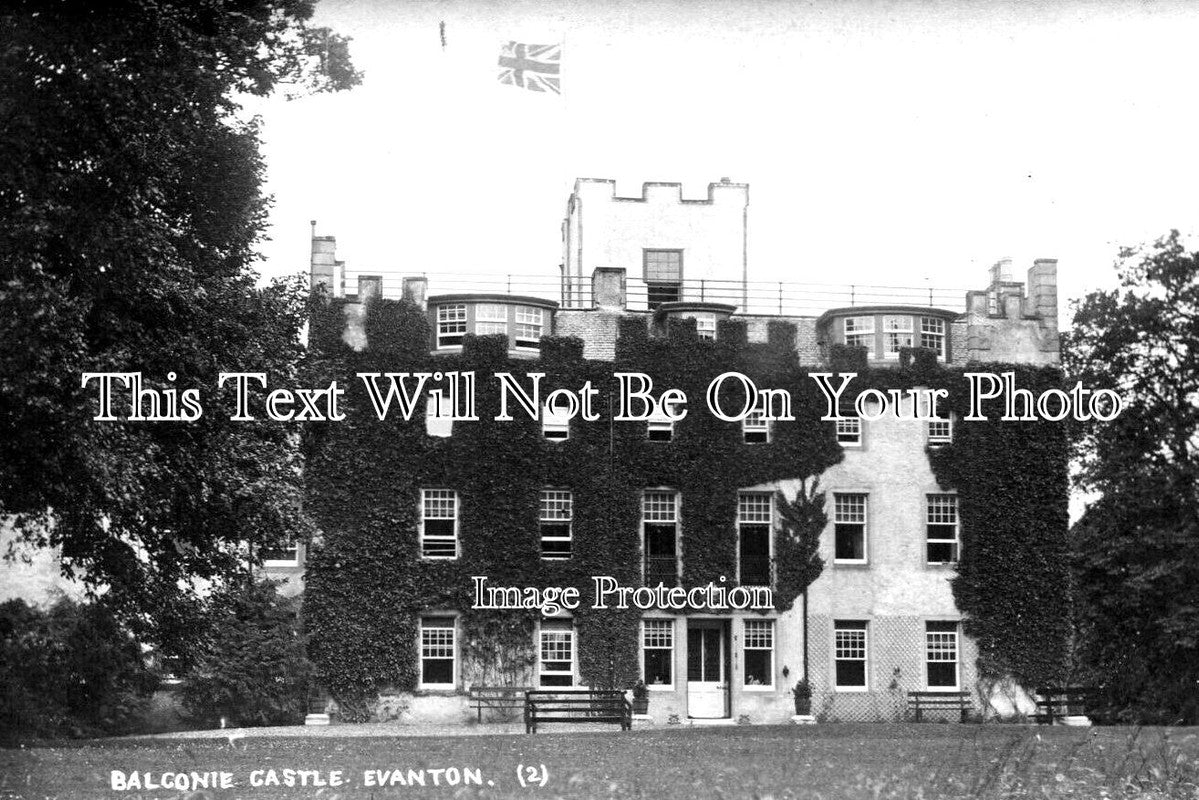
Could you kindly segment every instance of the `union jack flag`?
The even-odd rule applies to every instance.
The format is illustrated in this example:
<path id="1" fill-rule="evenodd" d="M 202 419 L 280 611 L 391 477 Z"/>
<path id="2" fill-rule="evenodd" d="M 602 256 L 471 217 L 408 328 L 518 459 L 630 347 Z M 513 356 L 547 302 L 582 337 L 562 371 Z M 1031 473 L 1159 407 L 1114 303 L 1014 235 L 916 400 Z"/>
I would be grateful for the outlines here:
<path id="1" fill-rule="evenodd" d="M 539 92 L 551 91 L 557 94 L 561 93 L 559 72 L 561 56 L 561 45 L 547 45 L 527 44 L 510 41 L 502 46 L 498 62 L 500 68 L 498 78 L 500 83 L 519 87 Z"/>

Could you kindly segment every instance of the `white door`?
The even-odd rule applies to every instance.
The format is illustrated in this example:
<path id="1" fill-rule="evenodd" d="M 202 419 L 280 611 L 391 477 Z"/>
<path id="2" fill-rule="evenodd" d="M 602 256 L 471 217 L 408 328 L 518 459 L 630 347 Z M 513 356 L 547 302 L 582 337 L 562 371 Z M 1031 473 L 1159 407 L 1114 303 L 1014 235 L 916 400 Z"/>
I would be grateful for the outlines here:
<path id="1" fill-rule="evenodd" d="M 687 638 L 688 656 L 688 673 L 687 677 L 688 715 L 693 718 L 711 719 L 728 717 L 727 634 L 727 625 L 720 620 L 689 621 Z"/>

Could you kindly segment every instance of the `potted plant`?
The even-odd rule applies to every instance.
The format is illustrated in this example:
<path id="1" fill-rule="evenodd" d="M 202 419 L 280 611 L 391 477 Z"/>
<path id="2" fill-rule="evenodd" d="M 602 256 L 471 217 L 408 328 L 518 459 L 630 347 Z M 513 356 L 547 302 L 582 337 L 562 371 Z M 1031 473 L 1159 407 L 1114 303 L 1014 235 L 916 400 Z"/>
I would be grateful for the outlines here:
<path id="1" fill-rule="evenodd" d="M 632 690 L 633 696 L 633 713 L 643 715 L 648 713 L 648 690 L 644 681 L 639 679 L 635 684 Z"/>
<path id="2" fill-rule="evenodd" d="M 795 714 L 798 716 L 809 716 L 811 712 L 811 688 L 809 683 L 806 678 L 798 681 L 793 690 L 793 694 L 795 705 Z"/>

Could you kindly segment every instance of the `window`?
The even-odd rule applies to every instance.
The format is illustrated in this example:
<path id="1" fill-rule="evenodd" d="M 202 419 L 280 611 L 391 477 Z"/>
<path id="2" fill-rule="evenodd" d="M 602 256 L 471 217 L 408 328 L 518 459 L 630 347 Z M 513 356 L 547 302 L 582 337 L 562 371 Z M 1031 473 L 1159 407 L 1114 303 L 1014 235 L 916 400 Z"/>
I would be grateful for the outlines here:
<path id="1" fill-rule="evenodd" d="M 461 346 L 467 327 L 466 304 L 450 304 L 437 307 L 437 347 Z"/>
<path id="2" fill-rule="evenodd" d="M 898 359 L 900 347 L 912 347 L 913 335 L 912 318 L 905 316 L 892 316 L 888 315 L 883 317 L 884 323 L 884 357 L 888 359 Z"/>
<path id="3" fill-rule="evenodd" d="M 869 316 L 861 317 L 848 317 L 844 319 L 844 338 L 846 346 L 855 347 L 866 347 L 870 353 L 874 353 L 874 318 Z"/>
<path id="4" fill-rule="evenodd" d="M 457 497 L 455 491 L 439 489 L 422 489 L 421 553 L 423 558 L 456 558 L 458 541 L 457 536 Z"/>
<path id="5" fill-rule="evenodd" d="M 771 543 L 773 495 L 765 492 L 741 492 L 738 497 L 739 581 L 740 585 L 756 585 L 769 586 L 772 582 Z"/>
<path id="6" fill-rule="evenodd" d="M 928 441 L 930 445 L 937 446 L 952 442 L 953 423 L 950 412 L 946 409 L 938 407 L 936 413 L 937 418 L 927 422 Z"/>
<path id="7" fill-rule="evenodd" d="M 540 308 L 525 306 L 517 306 L 515 310 L 515 347 L 526 349 L 539 349 L 544 325 L 544 311 Z"/>
<path id="8" fill-rule="evenodd" d="M 946 359 L 945 342 L 945 320 L 933 317 L 921 317 L 920 347 L 933 349 L 937 354 L 938 358 L 942 360 Z"/>
<path id="9" fill-rule="evenodd" d="M 501 304 L 475 304 L 475 321 L 474 332 L 478 335 L 501 334 L 508 335 L 508 307 Z"/>
<path id="10" fill-rule="evenodd" d="M 294 542 L 287 542 L 278 547 L 263 547 L 260 553 L 264 566 L 299 566 L 299 545 Z"/>
<path id="11" fill-rule="evenodd" d="M 846 419 L 836 420 L 836 426 L 837 440 L 843 447 L 848 446 L 853 447 L 862 446 L 862 420 L 858 417 L 854 401 L 846 398 L 842 397 L 838 405 L 838 414 Z"/>
<path id="12" fill-rule="evenodd" d="M 421 663 L 420 686 L 424 688 L 454 688 L 456 683 L 455 676 L 456 629 L 454 617 L 422 617 L 420 623 L 420 651 Z"/>
<path id="13" fill-rule="evenodd" d="M 763 687 L 772 687 L 774 683 L 773 674 L 774 620 L 746 620 L 744 624 L 744 678 L 746 686 Z"/>
<path id="14" fill-rule="evenodd" d="M 643 681 L 648 686 L 673 686 L 673 678 L 674 620 L 653 620 L 643 620 Z"/>
<path id="15" fill-rule="evenodd" d="M 647 420 L 647 438 L 651 441 L 669 441 L 673 440 L 674 422 L 667 414 L 678 414 L 677 403 L 662 403 L 660 409 L 650 414 Z"/>
<path id="16" fill-rule="evenodd" d="M 574 636 L 573 623 L 569 620 L 548 619 L 541 622 L 539 637 L 539 686 L 547 688 L 570 686 L 574 684 Z"/>
<path id="17" fill-rule="evenodd" d="M 438 390 L 429 393 L 426 403 L 426 432 L 428 436 L 443 437 L 452 436 L 453 412 L 446 394 Z"/>
<path id="18" fill-rule="evenodd" d="M 693 316 L 696 321 L 697 331 L 700 338 L 715 341 L 717 336 L 716 319 L 714 314 L 697 314 Z"/>
<path id="19" fill-rule="evenodd" d="M 929 564 L 952 563 L 958 561 L 959 549 L 959 536 L 957 496 L 953 494 L 928 494 L 927 499 L 927 560 Z"/>
<path id="20" fill-rule="evenodd" d="M 678 496 L 674 491 L 651 490 L 643 493 L 642 503 L 644 567 L 645 584 L 652 587 L 661 583 L 671 587 L 677 585 L 678 577 L 677 543 L 678 523 Z"/>
<path id="21" fill-rule="evenodd" d="M 569 399 L 562 395 L 557 395 L 552 404 L 547 403 L 543 410 L 542 421 L 543 436 L 547 439 L 554 441 L 563 441 L 569 438 L 570 424 L 569 410 L 570 404 Z"/>
<path id="22" fill-rule="evenodd" d="M 927 687 L 931 689 L 957 689 L 959 685 L 958 672 L 958 622 L 931 621 L 926 623 L 926 665 Z"/>
<path id="23" fill-rule="evenodd" d="M 682 250 L 652 250 L 646 249 L 644 253 L 644 273 L 648 295 L 648 306 L 651 311 L 663 303 L 677 301 L 681 298 L 682 266 Z"/>
<path id="24" fill-rule="evenodd" d="M 867 563 L 866 537 L 867 507 L 867 495 L 860 493 L 834 493 L 834 558 L 835 562 L 856 563 Z"/>
<path id="25" fill-rule="evenodd" d="M 770 439 L 770 421 L 765 418 L 765 412 L 763 408 L 755 407 L 742 422 L 744 443 L 768 443 Z"/>
<path id="26" fill-rule="evenodd" d="M 572 532 L 571 528 L 573 509 L 572 493 L 565 490 L 548 489 L 540 491 L 540 521 L 541 555 L 543 559 L 567 559 L 571 557 L 572 543 Z"/>
<path id="27" fill-rule="evenodd" d="M 835 685 L 837 689 L 862 690 L 867 689 L 867 623 L 863 621 L 834 621 L 835 645 Z"/>

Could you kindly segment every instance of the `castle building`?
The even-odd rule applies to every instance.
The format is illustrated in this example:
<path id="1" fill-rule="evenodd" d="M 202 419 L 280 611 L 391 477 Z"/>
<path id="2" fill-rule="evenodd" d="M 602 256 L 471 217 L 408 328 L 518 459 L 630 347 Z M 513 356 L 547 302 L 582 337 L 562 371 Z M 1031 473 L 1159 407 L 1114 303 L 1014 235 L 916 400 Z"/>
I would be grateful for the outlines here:
<path id="1" fill-rule="evenodd" d="M 550 688 L 596 684 L 605 668 L 646 682 L 653 722 L 784 722 L 793 715 L 792 689 L 804 677 L 812 688 L 812 713 L 829 720 L 902 719 L 909 691 L 972 691 L 976 685 L 977 644 L 965 633 L 951 587 L 964 542 L 957 487 L 938 484 L 928 453 L 953 444 L 960 419 L 948 410 L 915 423 L 915 398 L 889 413 L 863 419 L 849 403 L 823 433 L 835 449 L 814 474 L 789 474 L 786 459 L 802 457 L 807 446 L 759 408 L 725 430 L 712 452 L 736 453 L 724 499 L 690 496 L 680 485 L 701 486 L 710 476 L 673 477 L 670 457 L 634 477 L 645 485 L 611 487 L 628 514 L 594 508 L 603 492 L 584 488 L 579 474 L 561 474 L 521 496 L 528 540 L 504 565 L 506 581 L 544 585 L 592 578 L 570 574 L 572 559 L 587 558 L 590 533 L 618 521 L 623 549 L 602 556 L 639 585 L 689 588 L 706 578 L 724 588 L 780 588 L 788 568 L 782 548 L 780 498 L 798 498 L 818 485 L 825 519 L 817 549 L 824 568 L 803 597 L 780 608 L 709 611 L 655 607 L 622 618 L 629 647 L 588 644 L 594 626 L 564 611 L 539 616 L 528 631 L 527 662 L 502 678 L 480 663 L 479 633 L 466 622 L 471 570 L 454 566 L 491 541 L 488 512 L 469 505 L 494 490 L 464 484 L 493 477 L 474 469 L 460 482 L 446 446 L 481 429 L 456 421 L 431 399 L 419 433 L 430 440 L 422 458 L 439 466 L 395 501 L 412 522 L 400 526 L 407 569 L 428 571 L 455 590 L 426 605 L 418 598 L 400 643 L 415 672 L 408 684 L 381 691 L 403 720 L 470 719 L 469 688 L 502 683 Z M 717 369 L 722 336 L 738 340 L 751 367 L 782 355 L 811 372 L 829 372 L 834 354 L 854 347 L 870 370 L 900 370 L 914 349 L 948 368 L 994 364 L 1055 365 L 1059 359 L 1055 260 L 1037 260 L 1023 281 L 1013 280 L 1010 261 L 996 263 L 984 288 L 963 292 L 754 281 L 747 259 L 748 186 L 725 179 L 709 185 L 706 200 L 683 199 L 679 183 L 646 183 L 639 197 L 617 197 L 614 181 L 579 179 L 566 205 L 561 271 L 538 278 L 487 275 L 468 286 L 463 278 L 357 271 L 336 259 L 334 237 L 313 235 L 311 277 L 337 305 L 345 353 L 371 351 L 368 310 L 373 300 L 403 300 L 425 318 L 428 363 L 469 357 L 477 339 L 504 343 L 502 357 L 553 373 L 563 356 L 544 342 L 574 342 L 581 360 L 569 369 L 589 375 L 636 362 L 622 352 L 622 337 L 694 336 L 692 350 L 709 347 Z M 704 448 L 686 428 L 659 411 L 610 448 L 652 461 L 672 448 Z M 565 403 L 551 402 L 536 425 L 521 428 L 548 461 L 587 439 Z M 302 591 L 306 547 L 268 554 L 266 571 Z M 688 530 L 722 514 L 728 519 L 715 527 L 717 557 L 697 550 Z M 739 475 L 733 465 L 753 464 L 758 452 L 775 467 Z M 362 459 L 347 457 L 332 470 L 361 469 Z M 338 535 L 355 535 L 349 522 Z M 497 474 L 509 462 L 496 457 Z"/>

